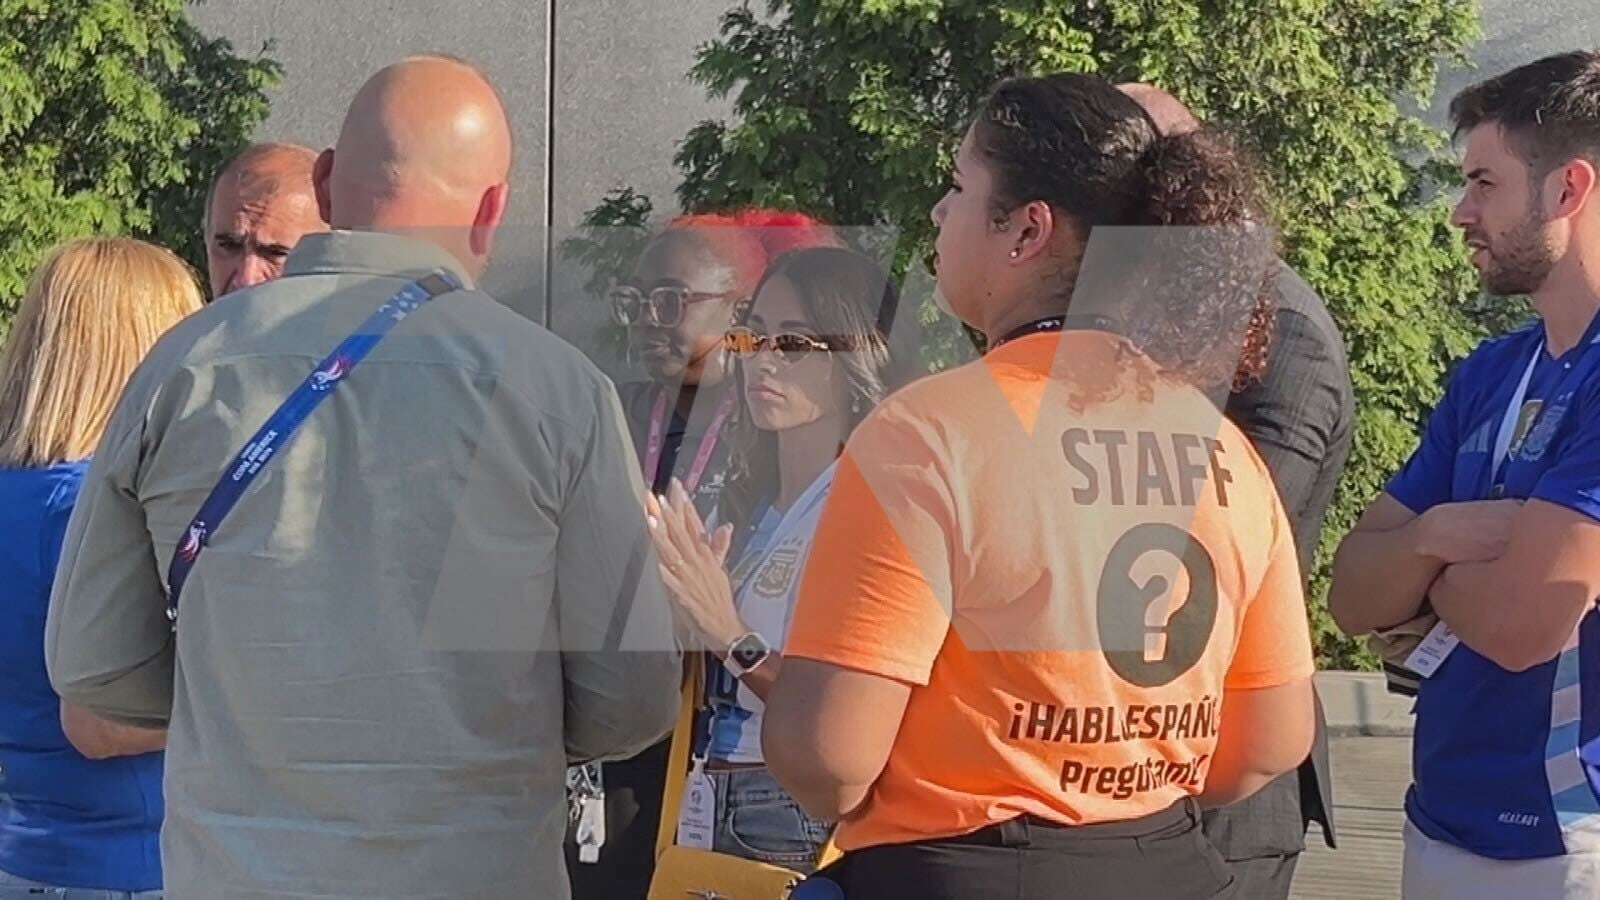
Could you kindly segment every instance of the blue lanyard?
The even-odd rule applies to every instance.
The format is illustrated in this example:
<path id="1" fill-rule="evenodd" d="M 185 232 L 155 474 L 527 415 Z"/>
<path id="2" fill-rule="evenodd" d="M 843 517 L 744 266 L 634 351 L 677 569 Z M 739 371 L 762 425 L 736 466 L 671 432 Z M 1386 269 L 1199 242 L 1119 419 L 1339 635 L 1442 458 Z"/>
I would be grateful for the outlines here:
<path id="1" fill-rule="evenodd" d="M 414 311 L 436 297 L 462 288 L 461 282 L 451 273 L 442 269 L 408 284 L 381 306 L 312 370 L 237 454 L 194 516 L 174 551 L 167 574 L 168 618 L 176 626 L 179 595 L 194 565 L 215 532 L 259 474 L 313 412 L 391 330 Z"/>

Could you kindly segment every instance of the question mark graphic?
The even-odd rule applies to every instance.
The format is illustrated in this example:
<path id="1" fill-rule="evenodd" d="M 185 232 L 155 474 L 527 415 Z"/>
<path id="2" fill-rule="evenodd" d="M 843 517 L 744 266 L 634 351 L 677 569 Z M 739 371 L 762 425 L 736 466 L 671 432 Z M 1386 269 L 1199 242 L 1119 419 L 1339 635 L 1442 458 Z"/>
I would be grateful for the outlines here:
<path id="1" fill-rule="evenodd" d="M 1168 579 L 1161 575 L 1151 575 L 1139 589 L 1139 602 L 1147 605 L 1144 621 L 1147 631 L 1144 637 L 1144 661 L 1148 663 L 1159 663 L 1165 656 L 1167 640 L 1167 623 L 1173 612 L 1169 592 Z"/>
<path id="2" fill-rule="evenodd" d="M 1206 548 L 1187 531 L 1164 523 L 1148 523 L 1131 528 L 1115 543 L 1107 557 L 1097 591 L 1097 623 L 1102 651 L 1109 665 L 1122 679 L 1144 688 L 1167 684 L 1198 662 L 1210 640 L 1218 612 L 1219 596 L 1215 566 Z M 1172 595 L 1187 584 L 1184 601 L 1175 608 Z"/>
<path id="3" fill-rule="evenodd" d="M 1177 577 L 1183 565 L 1181 558 L 1163 549 L 1152 548 L 1139 556 L 1130 567 L 1128 574 L 1137 597 L 1135 605 L 1145 610 L 1142 620 L 1145 630 L 1143 638 L 1143 661 L 1147 663 L 1161 663 L 1167 656 L 1169 624 L 1183 604 L 1175 594 L 1181 578 Z"/>

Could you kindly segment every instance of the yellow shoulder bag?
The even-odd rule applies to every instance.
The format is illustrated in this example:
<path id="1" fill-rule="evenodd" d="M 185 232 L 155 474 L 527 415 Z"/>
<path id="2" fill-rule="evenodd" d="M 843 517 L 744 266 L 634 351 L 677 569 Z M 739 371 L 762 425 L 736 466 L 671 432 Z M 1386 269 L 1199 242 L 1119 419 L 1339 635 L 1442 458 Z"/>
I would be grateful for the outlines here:
<path id="1" fill-rule="evenodd" d="M 688 775 L 695 712 L 699 708 L 703 668 L 696 659 L 685 682 L 679 718 L 670 745 L 668 774 L 664 791 L 656 848 L 656 866 L 647 900 L 783 900 L 804 876 L 790 869 L 713 851 L 676 845 L 675 840 L 685 781 Z M 833 861 L 839 854 L 831 838 L 821 851 L 819 867 Z"/>

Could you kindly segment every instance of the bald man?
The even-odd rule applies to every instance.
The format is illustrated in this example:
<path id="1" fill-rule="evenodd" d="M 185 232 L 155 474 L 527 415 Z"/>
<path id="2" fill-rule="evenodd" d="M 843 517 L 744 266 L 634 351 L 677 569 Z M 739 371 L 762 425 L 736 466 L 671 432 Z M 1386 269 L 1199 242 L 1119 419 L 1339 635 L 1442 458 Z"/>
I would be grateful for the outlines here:
<path id="1" fill-rule="evenodd" d="M 1225 413 L 1244 432 L 1269 468 L 1294 531 L 1303 573 L 1310 573 L 1319 536 L 1350 451 L 1354 419 L 1354 399 L 1342 336 L 1320 297 L 1287 265 L 1280 267 L 1276 290 L 1277 312 L 1267 368 L 1261 379 L 1229 397 Z M 1303 765 L 1239 804 L 1203 814 L 1204 829 L 1233 869 L 1238 885 L 1237 896 L 1251 900 L 1284 900 L 1289 896 L 1293 875 L 1309 821 L 1320 822 L 1328 846 L 1335 846 L 1326 734 L 1318 707 L 1319 726 L 1312 755 Z M 1159 87 L 1127 83 L 1120 88 L 1143 107 L 1163 134 L 1188 134 L 1204 125 L 1183 103 Z"/>
<path id="2" fill-rule="evenodd" d="M 628 757 L 655 743 L 674 723 L 682 665 L 647 535 L 638 464 L 613 387 L 581 353 L 476 289 L 507 205 L 511 144 L 502 106 L 484 75 L 458 60 L 422 56 L 381 70 L 355 96 L 336 146 L 315 163 L 316 199 L 335 230 L 302 238 L 278 279 L 228 294 L 179 326 L 158 345 L 128 388 L 81 490 L 49 614 L 48 667 L 62 697 L 116 722 L 169 726 L 162 853 L 168 896 L 180 900 L 311 897 L 321 900 L 522 900 L 568 896 L 561 847 L 566 819 L 565 772 L 570 763 Z M 201 505 L 218 485 L 236 506 Z M 182 590 L 169 623 L 167 581 Z"/>
<path id="3" fill-rule="evenodd" d="M 1154 122 L 1159 133 L 1166 135 L 1184 135 L 1200 130 L 1203 126 L 1199 119 L 1178 99 L 1164 90 L 1149 84 L 1137 83 L 1124 83 L 1118 88 L 1142 107 Z"/>
<path id="4" fill-rule="evenodd" d="M 308 147 L 287 143 L 254 144 L 227 163 L 216 176 L 209 191 L 204 226 L 209 284 L 213 298 L 278 277 L 288 256 L 304 234 L 325 231 L 328 226 L 319 210 L 311 180 L 318 153 Z"/>

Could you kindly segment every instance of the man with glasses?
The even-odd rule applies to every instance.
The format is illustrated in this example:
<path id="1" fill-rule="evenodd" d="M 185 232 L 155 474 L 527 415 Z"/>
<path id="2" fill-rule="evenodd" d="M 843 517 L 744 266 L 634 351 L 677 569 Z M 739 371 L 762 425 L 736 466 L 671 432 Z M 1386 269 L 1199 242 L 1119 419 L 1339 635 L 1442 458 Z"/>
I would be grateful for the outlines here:
<path id="1" fill-rule="evenodd" d="M 720 488 L 728 448 L 721 436 L 734 414 L 735 396 L 723 387 L 732 370 L 723 348 L 723 335 L 734 322 L 741 304 L 747 301 L 754 284 L 746 284 L 737 267 L 725 263 L 714 244 L 688 228 L 672 228 L 653 241 L 639 263 L 632 279 L 613 288 L 609 296 L 615 321 L 626 327 L 630 356 L 642 363 L 650 379 L 619 386 L 644 470 L 641 474 L 653 493 L 662 494 L 675 474 L 696 497 L 703 515 L 710 512 Z"/>

